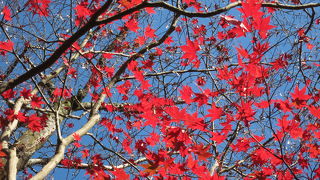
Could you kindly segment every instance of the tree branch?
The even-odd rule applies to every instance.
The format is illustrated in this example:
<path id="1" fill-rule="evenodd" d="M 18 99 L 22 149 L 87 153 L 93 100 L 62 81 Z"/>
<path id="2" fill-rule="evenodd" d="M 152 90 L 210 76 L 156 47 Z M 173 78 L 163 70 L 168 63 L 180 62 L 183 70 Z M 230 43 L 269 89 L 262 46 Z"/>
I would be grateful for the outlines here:
<path id="1" fill-rule="evenodd" d="M 97 26 L 96 19 L 111 5 L 112 1 L 113 0 L 109 0 L 96 12 L 93 14 L 91 19 L 82 27 L 74 34 L 61 45 L 48 59 L 39 65 L 31 69 L 25 73 L 18 77 L 7 82 L 3 82 L 0 86 L 0 94 L 9 89 L 11 89 L 15 87 L 25 81 L 45 70 L 53 65 L 61 56 L 67 49 L 71 47 L 74 42 L 75 42 L 92 28 L 96 26 Z"/>
<path id="2" fill-rule="evenodd" d="M 190 17 L 195 17 L 204 18 L 211 17 L 225 12 L 231 9 L 242 5 L 241 1 L 238 1 L 230 4 L 226 6 L 215 10 L 210 12 L 204 13 L 189 12 L 171 5 L 167 3 L 163 2 L 149 2 L 145 1 L 145 2 L 134 7 L 130 9 L 124 11 L 107 19 L 98 21 L 99 24 L 105 24 L 109 23 L 114 20 L 122 18 L 123 16 L 142 9 L 148 7 L 163 8 L 175 13 L 176 13 L 192 18 Z M 267 7 L 284 9 L 295 10 L 299 10 L 309 8 L 320 7 L 320 3 L 311 3 L 299 5 L 292 5 L 277 3 L 262 3 L 261 7 Z"/>
<path id="3" fill-rule="evenodd" d="M 44 159 L 36 158 L 34 159 L 29 159 L 28 164 L 27 162 L 26 166 L 29 167 L 36 165 L 44 165 L 49 162 L 50 159 Z M 81 163 L 75 166 L 67 167 L 64 166 L 59 164 L 57 167 L 61 168 L 65 168 L 72 169 L 70 168 L 79 169 L 85 169 L 92 168 L 93 164 Z M 103 165 L 104 170 L 108 170 L 121 169 L 131 166 L 129 163 L 125 163 L 123 164 L 117 165 L 115 166 Z M 138 164 L 147 161 L 147 158 L 144 157 L 134 161 L 132 164 Z"/>
<path id="4" fill-rule="evenodd" d="M 16 149 L 14 146 L 10 151 L 9 167 L 8 170 L 9 171 L 8 174 L 8 180 L 16 180 L 17 169 L 18 157 L 17 159 Z"/>

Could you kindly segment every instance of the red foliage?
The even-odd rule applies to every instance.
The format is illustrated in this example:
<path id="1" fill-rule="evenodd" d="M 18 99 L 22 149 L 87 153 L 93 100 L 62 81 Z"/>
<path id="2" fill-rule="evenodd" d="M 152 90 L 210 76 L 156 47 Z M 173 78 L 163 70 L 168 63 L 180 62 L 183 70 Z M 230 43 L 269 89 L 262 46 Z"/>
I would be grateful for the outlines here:
<path id="1" fill-rule="evenodd" d="M 2 97 L 6 99 L 10 99 L 15 97 L 16 93 L 17 92 L 11 89 L 8 90 L 2 93 Z"/>
<path id="2" fill-rule="evenodd" d="M 47 118 L 44 116 L 40 117 L 35 114 L 33 114 L 29 116 L 28 117 L 26 121 L 27 124 L 29 129 L 36 132 L 40 132 L 41 130 L 45 128 L 46 124 L 46 122 Z"/>
<path id="3" fill-rule="evenodd" d="M 41 108 L 41 105 L 46 103 L 42 101 L 42 97 L 39 97 L 35 95 L 34 94 L 31 98 L 31 102 L 30 103 L 33 109 L 34 108 Z"/>
<path id="4" fill-rule="evenodd" d="M 187 59 L 191 61 L 194 65 L 194 67 L 198 68 L 200 64 L 199 63 L 197 55 L 197 51 L 201 50 L 200 49 L 199 45 L 197 40 L 193 41 L 192 41 L 188 39 L 186 40 L 187 44 L 183 46 L 181 46 L 181 48 L 184 53 L 184 54 L 181 58 Z"/>
<path id="5" fill-rule="evenodd" d="M 297 7 L 272 1 L 252 0 L 221 2 L 214 3 L 194 0 L 184 0 L 176 6 L 170 1 L 119 0 L 115 1 L 81 0 L 69 5 L 43 0 L 30 0 L 16 7 L 8 3 L 1 11 L 5 35 L 0 42 L 0 52 L 4 63 L 0 70 L 1 74 L 0 88 L 2 100 L 0 115 L 1 140 L 0 151 L 0 178 L 1 167 L 10 166 L 7 152 L 17 152 L 17 158 L 40 156 L 50 151 L 49 165 L 56 164 L 71 171 L 83 171 L 92 179 L 137 179 L 141 178 L 168 179 L 223 179 L 227 178 L 258 179 L 316 179 L 320 177 L 319 158 L 320 98 L 317 51 L 320 44 L 315 43 L 319 22 L 317 12 L 305 10 L 300 16 L 311 19 L 315 24 L 297 24 L 289 22 L 291 12 L 316 5 L 303 6 L 299 0 L 291 0 Z M 32 140 L 36 139 L 41 148 L 36 150 L 26 142 L 19 141 L 26 136 Z M 18 167 L 27 169 L 33 165 L 31 160 L 26 167 Z M 277 13 L 286 8 L 286 13 Z M 44 32 L 31 32 L 40 29 Z M 42 162 L 36 165 L 44 167 Z M 27 23 L 17 24 L 23 20 Z"/>
<path id="6" fill-rule="evenodd" d="M 28 10 L 32 12 L 33 14 L 37 14 L 41 16 L 49 16 L 49 13 L 48 8 L 51 2 L 50 0 L 28 0 L 27 5 L 28 6 L 29 6 Z"/>
<path id="7" fill-rule="evenodd" d="M 21 92 L 20 90 L 20 94 L 26 99 L 28 99 L 32 96 L 31 92 L 31 89 L 26 89 L 25 87 Z"/>
<path id="8" fill-rule="evenodd" d="M 308 100 L 309 100 L 311 96 L 310 96 L 304 93 L 306 93 L 306 87 L 305 87 L 300 90 L 298 86 L 296 86 L 295 90 L 292 94 L 291 92 L 292 102 L 292 103 L 295 107 L 299 108 L 306 107 L 307 104 L 306 104 Z"/>
<path id="9" fill-rule="evenodd" d="M 11 16 L 11 12 L 9 8 L 7 7 L 9 6 L 4 6 L 3 10 L 2 10 L 1 14 L 3 14 L 4 18 L 6 21 L 10 21 L 12 19 Z"/>
<path id="10" fill-rule="evenodd" d="M 0 55 L 5 56 L 7 53 L 8 52 L 12 51 L 14 46 L 14 43 L 12 41 L 8 41 L 4 42 L 5 41 L 0 41 Z"/>

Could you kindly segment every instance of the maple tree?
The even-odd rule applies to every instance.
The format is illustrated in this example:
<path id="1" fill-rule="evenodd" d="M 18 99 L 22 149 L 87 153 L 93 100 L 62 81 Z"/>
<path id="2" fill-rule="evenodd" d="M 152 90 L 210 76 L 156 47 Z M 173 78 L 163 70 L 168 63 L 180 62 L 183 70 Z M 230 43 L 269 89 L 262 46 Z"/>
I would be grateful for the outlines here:
<path id="1" fill-rule="evenodd" d="M 320 84 L 319 61 L 320 3 L 310 0 L 245 0 L 241 1 L 173 0 L 169 1 L 147 0 L 81 0 L 75 1 L 27 0 L 23 1 L 5 1 L 0 5 L 1 19 L 0 54 L 1 58 L 0 79 L 1 108 L 0 113 L 1 140 L 0 149 L 0 179 L 42 179 L 46 177 L 71 178 L 78 177 L 94 179 L 220 179 L 231 178 L 254 179 L 320 179 L 320 122 Z"/>

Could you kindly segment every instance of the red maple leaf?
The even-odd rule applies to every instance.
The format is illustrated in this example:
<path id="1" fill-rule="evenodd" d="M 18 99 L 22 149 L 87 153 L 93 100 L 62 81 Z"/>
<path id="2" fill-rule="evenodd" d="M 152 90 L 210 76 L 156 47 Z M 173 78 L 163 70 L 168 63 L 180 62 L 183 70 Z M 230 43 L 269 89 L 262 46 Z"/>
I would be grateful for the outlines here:
<path id="1" fill-rule="evenodd" d="M 189 103 L 193 102 L 191 98 L 191 97 L 193 93 L 193 92 L 190 86 L 183 86 L 183 87 L 180 91 L 181 97 L 187 104 L 191 104 Z"/>
<path id="2" fill-rule="evenodd" d="M 132 150 L 130 146 L 131 142 L 131 140 L 127 138 L 125 138 L 122 143 L 123 149 L 130 154 L 132 154 L 133 151 Z"/>
<path id="3" fill-rule="evenodd" d="M 253 48 L 254 52 L 254 54 L 253 52 L 250 58 L 250 62 L 254 63 L 258 63 L 260 60 L 260 59 L 264 52 L 266 52 L 269 48 L 270 47 L 268 42 L 264 43 L 257 42 Z"/>
<path id="4" fill-rule="evenodd" d="M 197 85 L 202 86 L 204 86 L 206 83 L 206 78 L 203 76 L 199 76 L 201 77 L 198 77 L 196 81 L 197 83 Z"/>
<path id="5" fill-rule="evenodd" d="M 269 17 L 263 18 L 259 18 L 259 19 L 254 21 L 253 25 L 256 30 L 259 30 L 259 34 L 262 39 L 265 39 L 267 36 L 267 32 L 271 29 L 276 27 L 277 26 L 273 26 L 269 24 L 270 22 L 270 15 Z"/>
<path id="6" fill-rule="evenodd" d="M 312 48 L 313 50 L 314 45 L 310 43 L 307 43 L 306 45 L 307 49 L 311 50 Z"/>
<path id="7" fill-rule="evenodd" d="M 135 144 L 135 149 L 140 153 L 144 154 L 147 150 L 147 143 L 140 139 L 141 140 L 138 140 Z"/>
<path id="8" fill-rule="evenodd" d="M 91 158 L 94 165 L 90 168 L 87 169 L 86 175 L 88 174 L 90 175 L 90 179 L 99 180 L 106 180 L 110 179 L 110 176 L 106 174 L 104 170 L 103 165 L 102 159 L 100 154 L 96 154 Z M 74 166 L 77 164 L 73 165 Z"/>
<path id="9" fill-rule="evenodd" d="M 155 14 L 156 13 L 154 9 L 155 8 L 149 7 L 147 7 L 146 9 L 145 7 L 145 11 L 149 14 Z"/>
<path id="10" fill-rule="evenodd" d="M 106 66 L 101 69 L 106 73 L 107 77 L 112 77 L 114 73 L 114 69 L 115 68 Z"/>
<path id="11" fill-rule="evenodd" d="M 273 67 L 271 68 L 275 68 L 273 69 L 277 70 L 281 69 L 287 66 L 288 64 L 288 60 L 291 59 L 291 55 L 287 54 L 283 54 L 273 62 L 269 63 L 272 64 Z"/>
<path id="12" fill-rule="evenodd" d="M 60 163 L 64 166 L 67 167 L 72 167 L 73 165 L 73 161 L 69 159 L 62 159 Z"/>
<path id="13" fill-rule="evenodd" d="M 143 67 L 142 65 L 141 69 L 149 69 L 151 72 L 153 70 L 152 66 L 154 65 L 153 61 L 149 59 L 150 60 L 142 61 Z"/>
<path id="14" fill-rule="evenodd" d="M 40 132 L 43 128 L 44 130 L 44 125 L 42 117 L 37 116 L 37 114 L 33 114 L 29 116 L 27 120 L 27 122 L 29 129 L 35 132 Z"/>
<path id="15" fill-rule="evenodd" d="M 11 19 L 11 12 L 9 8 L 7 7 L 9 6 L 4 6 L 4 7 L 1 13 L 2 14 L 4 15 L 4 19 L 8 21 L 12 20 Z"/>
<path id="16" fill-rule="evenodd" d="M 218 144 L 222 143 L 223 141 L 227 139 L 227 136 L 228 135 L 217 132 L 209 132 L 212 134 L 212 138 L 209 138 L 214 141 Z"/>
<path id="17" fill-rule="evenodd" d="M 78 148 L 82 147 L 82 145 L 78 142 L 74 142 L 73 145 Z"/>
<path id="18" fill-rule="evenodd" d="M 73 128 L 74 126 L 74 124 L 72 123 L 68 123 L 66 124 L 68 128 Z"/>
<path id="19" fill-rule="evenodd" d="M 231 71 L 229 71 L 228 66 L 224 66 L 223 68 L 218 68 L 218 72 L 217 77 L 221 80 L 228 80 L 233 78 L 235 73 L 234 73 Z"/>
<path id="20" fill-rule="evenodd" d="M 103 58 L 110 59 L 113 57 L 113 53 L 103 53 L 102 56 Z"/>
<path id="21" fill-rule="evenodd" d="M 149 90 L 150 86 L 151 88 L 152 86 L 149 82 L 151 81 L 147 80 L 143 80 L 139 82 L 142 84 L 140 85 L 142 86 L 140 86 L 142 90 Z"/>
<path id="22" fill-rule="evenodd" d="M 237 9 L 241 12 L 242 12 L 244 18 L 253 17 L 254 19 L 255 20 L 261 18 L 263 14 L 263 12 L 259 11 L 261 7 L 261 2 L 260 2 L 256 0 L 247 0 L 244 2 L 242 2 L 242 7 Z"/>
<path id="23" fill-rule="evenodd" d="M 3 113 L 6 115 L 6 120 L 9 121 L 14 121 L 12 120 L 17 119 L 21 122 L 26 122 L 26 118 L 24 113 L 20 112 L 17 113 L 19 114 L 15 114 L 13 109 L 5 109 L 7 110 Z"/>
<path id="24" fill-rule="evenodd" d="M 290 136 L 294 139 L 302 138 L 303 133 L 303 129 L 299 127 L 300 123 L 295 121 L 296 120 L 292 120 L 290 128 L 291 128 L 289 132 Z"/>
<path id="25" fill-rule="evenodd" d="M 166 107 L 165 109 L 168 114 L 169 114 L 172 119 L 170 120 L 173 122 L 181 122 L 179 121 L 184 120 L 186 115 L 187 115 L 186 110 L 187 109 L 182 109 L 181 112 L 179 108 L 174 106 L 175 107 Z"/>
<path id="26" fill-rule="evenodd" d="M 132 85 L 130 81 L 126 81 L 124 84 L 120 85 L 119 85 L 115 88 L 119 91 L 118 92 L 125 95 L 129 92 L 130 88 Z"/>
<path id="27" fill-rule="evenodd" d="M 269 107 L 269 102 L 267 101 L 260 101 L 262 102 L 258 102 L 254 103 L 255 106 L 259 108 L 265 108 Z"/>
<path id="28" fill-rule="evenodd" d="M 248 32 L 249 30 L 247 26 L 242 22 L 234 18 L 232 17 L 234 16 L 230 16 L 222 15 L 219 17 L 221 18 L 220 23 L 222 23 L 224 27 L 225 25 L 226 27 L 225 23 L 231 24 L 234 25 L 240 29 L 241 29 L 242 32 Z"/>
<path id="29" fill-rule="evenodd" d="M 25 87 L 21 92 L 20 90 L 20 94 L 26 99 L 30 99 L 28 98 L 32 96 L 31 91 L 31 89 L 28 89 L 28 91 Z"/>
<path id="30" fill-rule="evenodd" d="M 0 157 L 6 157 L 8 155 L 3 151 L 1 150 L 2 148 L 1 146 L 0 150 Z M 2 167 L 4 166 L 0 166 Z M 1 165 L 3 164 L 0 164 Z"/>
<path id="31" fill-rule="evenodd" d="M 3 113 L 6 115 L 6 119 L 10 121 L 13 121 L 16 117 L 15 113 L 14 115 L 14 110 L 12 109 L 5 109 L 7 110 Z"/>
<path id="32" fill-rule="evenodd" d="M 155 174 L 157 174 L 157 173 L 159 170 L 161 166 L 160 167 L 158 162 L 156 163 L 155 163 L 152 161 L 148 161 L 148 163 L 146 164 L 141 164 L 140 166 L 144 168 L 146 170 L 143 170 L 140 174 L 143 176 L 151 176 Z"/>
<path id="33" fill-rule="evenodd" d="M 255 119 L 252 117 L 255 115 L 255 111 L 252 108 L 252 103 L 250 102 L 246 102 L 242 100 L 240 104 L 237 105 L 237 109 L 238 111 L 236 117 L 237 118 L 242 121 L 244 121 L 245 125 L 248 126 L 249 126 L 249 122 Z"/>
<path id="34" fill-rule="evenodd" d="M 182 31 L 181 27 L 179 26 L 178 25 L 175 29 L 176 32 L 181 33 Z"/>
<path id="35" fill-rule="evenodd" d="M 249 55 L 247 50 L 240 45 L 240 47 L 236 47 L 237 50 L 240 55 L 244 58 L 249 58 Z"/>
<path id="36" fill-rule="evenodd" d="M 144 125 L 145 126 L 151 125 L 154 129 L 155 128 L 159 121 L 157 114 L 156 116 L 155 113 L 152 111 L 146 111 L 140 116 L 145 119 L 147 120 L 145 122 Z"/>
<path id="37" fill-rule="evenodd" d="M 170 36 L 167 38 L 166 39 L 164 42 L 164 44 L 170 45 L 170 44 L 174 42 L 175 41 L 173 41 L 171 36 Z"/>
<path id="38" fill-rule="evenodd" d="M 284 115 L 281 119 L 278 119 L 278 124 L 275 124 L 280 127 L 281 127 L 282 131 L 284 132 L 288 131 L 290 124 L 290 122 L 292 121 L 288 120 L 287 121 L 288 115 Z"/>
<path id="39" fill-rule="evenodd" d="M 240 152 L 244 151 L 244 152 L 248 150 L 249 148 L 250 150 L 250 145 L 251 141 L 247 138 L 240 138 L 238 139 L 236 144 L 232 144 L 231 146 L 236 152 Z"/>
<path id="40" fill-rule="evenodd" d="M 88 3 L 81 3 L 79 4 L 74 8 L 76 12 L 76 16 L 80 18 L 84 18 L 91 15 L 91 11 L 86 7 Z"/>
<path id="41" fill-rule="evenodd" d="M 311 114 L 318 118 L 319 120 L 320 118 L 320 108 L 319 107 L 317 108 L 314 106 L 309 106 L 308 108 Z"/>
<path id="42" fill-rule="evenodd" d="M 114 126 L 116 125 L 113 125 L 111 120 L 106 118 L 102 118 L 99 124 L 105 127 L 111 132 L 113 132 L 111 133 L 115 132 L 116 127 Z"/>
<path id="43" fill-rule="evenodd" d="M 71 67 L 69 68 L 68 69 L 67 75 L 71 75 L 71 77 L 75 79 L 77 76 L 77 70 L 75 68 Z"/>
<path id="44" fill-rule="evenodd" d="M 292 108 L 290 104 L 288 99 L 284 100 L 273 100 L 274 103 L 276 108 L 277 108 L 283 111 L 284 112 L 289 112 L 293 109 Z"/>
<path id="45" fill-rule="evenodd" d="M 78 135 L 80 134 L 74 133 L 73 134 L 74 140 L 76 141 L 80 141 L 81 139 L 82 138 Z"/>
<path id="46" fill-rule="evenodd" d="M 196 0 L 183 0 L 183 2 L 184 2 L 188 5 L 195 3 L 196 3 Z"/>
<path id="47" fill-rule="evenodd" d="M 149 38 L 153 38 L 157 37 L 155 34 L 155 30 L 150 27 L 152 26 L 148 25 L 145 30 L 145 36 Z"/>
<path id="48" fill-rule="evenodd" d="M 209 114 L 205 116 L 207 117 L 211 117 L 211 121 L 213 121 L 220 118 L 223 114 L 223 110 L 215 105 L 215 103 L 213 103 L 210 110 L 209 108 L 208 110 Z"/>
<path id="49" fill-rule="evenodd" d="M 153 146 L 157 144 L 158 144 L 158 143 L 160 139 L 160 135 L 156 133 L 153 132 L 149 134 L 150 136 L 146 138 L 146 142 L 151 146 Z"/>
<path id="50" fill-rule="evenodd" d="M 136 43 L 140 45 L 138 46 L 141 46 L 145 44 L 146 40 L 147 40 L 145 36 L 138 36 L 135 40 Z"/>
<path id="51" fill-rule="evenodd" d="M 73 90 L 72 89 L 68 90 L 69 89 L 57 88 L 56 88 L 53 93 L 53 96 L 56 97 L 60 97 L 62 96 L 64 98 L 70 97 L 71 96 L 71 92 L 69 92 Z"/>
<path id="52" fill-rule="evenodd" d="M 8 41 L 4 42 L 5 41 L 0 41 L 0 55 L 4 55 L 2 56 L 6 55 L 7 52 L 11 52 L 13 49 L 14 43 L 12 41 Z"/>
<path id="53" fill-rule="evenodd" d="M 273 169 L 272 168 L 262 167 L 262 170 L 260 171 L 255 171 L 255 172 L 254 174 L 256 179 L 268 179 L 267 177 L 273 174 L 274 174 L 273 171 Z"/>
<path id="54" fill-rule="evenodd" d="M 193 129 L 200 130 L 204 131 L 207 126 L 208 125 L 204 123 L 204 119 L 198 117 L 198 113 L 193 113 L 195 114 L 190 115 L 186 113 L 184 116 L 184 119 L 181 119 L 185 122 L 184 123 L 188 128 Z"/>
<path id="55" fill-rule="evenodd" d="M 16 91 L 15 91 L 11 89 L 8 90 L 2 93 L 3 98 L 8 99 L 14 98 L 15 94 L 16 96 Z"/>
<path id="56" fill-rule="evenodd" d="M 23 123 L 27 121 L 27 118 L 24 113 L 20 112 L 19 111 L 17 115 L 15 115 L 15 118 L 19 120 L 19 121 Z"/>
<path id="57" fill-rule="evenodd" d="M 138 21 L 135 19 L 131 19 L 125 23 L 125 26 L 130 30 L 137 33 L 140 28 L 138 25 Z"/>
<path id="58" fill-rule="evenodd" d="M 306 86 L 300 90 L 298 86 L 299 85 L 297 85 L 294 92 L 292 94 L 291 92 L 292 101 L 293 105 L 297 107 L 297 108 L 301 108 L 306 106 L 306 102 L 310 99 L 311 96 L 304 93 L 306 93 Z"/>
<path id="59" fill-rule="evenodd" d="M 191 149 L 191 151 L 198 155 L 199 160 L 208 161 L 208 158 L 212 156 L 212 154 L 208 152 L 210 148 L 210 146 L 205 146 L 202 144 L 195 144 Z"/>
<path id="60" fill-rule="evenodd" d="M 89 150 L 87 149 L 85 149 L 81 151 L 82 155 L 82 158 L 86 158 L 90 156 Z"/>
<path id="61" fill-rule="evenodd" d="M 265 164 L 268 160 L 271 154 L 266 150 L 262 148 L 260 148 L 258 149 L 253 152 L 252 151 L 251 157 L 254 163 L 257 164 Z"/>
<path id="62" fill-rule="evenodd" d="M 278 124 L 275 124 L 280 127 L 281 127 L 281 131 L 284 133 L 289 133 L 290 135 L 293 139 L 301 138 L 303 133 L 303 129 L 299 127 L 300 123 L 294 120 L 287 120 L 288 116 L 288 115 L 284 115 L 281 119 L 278 119 Z"/>
<path id="63" fill-rule="evenodd" d="M 205 104 L 207 104 L 207 103 L 209 99 L 210 98 L 206 95 L 208 94 L 202 93 L 194 93 L 195 95 L 195 99 L 194 97 L 193 102 L 197 102 L 199 107 Z"/>
<path id="64" fill-rule="evenodd" d="M 30 6 L 28 10 L 32 12 L 33 14 L 37 14 L 41 16 L 49 16 L 49 10 L 48 12 L 49 3 L 51 3 L 51 1 L 49 0 L 29 0 L 26 5 L 29 6 Z"/>
<path id="65" fill-rule="evenodd" d="M 184 53 L 184 54 L 181 58 L 192 60 L 194 60 L 198 58 L 197 55 L 197 51 L 201 50 L 200 49 L 199 45 L 197 40 L 193 41 L 192 41 L 188 39 L 187 40 L 186 39 L 187 43 L 187 44 L 183 46 L 181 46 L 181 48 Z"/>
<path id="66" fill-rule="evenodd" d="M 163 142 L 165 142 L 170 149 L 170 147 L 176 150 L 180 150 L 179 149 L 183 150 L 184 147 L 192 143 L 191 139 L 189 135 L 186 131 L 179 127 L 169 126 L 167 126 L 164 137 Z M 181 152 L 181 154 L 182 154 L 186 152 Z"/>
<path id="67" fill-rule="evenodd" d="M 41 108 L 41 105 L 46 103 L 42 101 L 42 98 L 35 95 L 33 95 L 31 99 L 30 105 L 31 103 L 32 108 Z"/>
<path id="68" fill-rule="evenodd" d="M 130 176 L 122 169 L 114 169 L 116 170 L 112 172 L 117 179 L 130 179 Z"/>

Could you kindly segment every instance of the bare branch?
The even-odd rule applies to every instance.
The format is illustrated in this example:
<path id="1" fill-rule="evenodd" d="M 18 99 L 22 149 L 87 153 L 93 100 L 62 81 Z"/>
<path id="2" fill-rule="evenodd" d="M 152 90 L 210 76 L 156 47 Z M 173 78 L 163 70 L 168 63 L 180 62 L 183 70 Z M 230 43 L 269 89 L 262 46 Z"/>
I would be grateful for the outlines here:
<path id="1" fill-rule="evenodd" d="M 52 66 L 61 56 L 68 48 L 82 36 L 95 26 L 97 26 L 96 19 L 111 5 L 112 1 L 113 0 L 108 0 L 98 11 L 94 13 L 89 21 L 74 34 L 61 45 L 46 61 L 35 67 L 31 69 L 22 75 L 14 79 L 10 80 L 7 82 L 3 82 L 0 86 L 0 94 L 9 89 L 11 89 L 34 76 L 39 73 Z"/>

